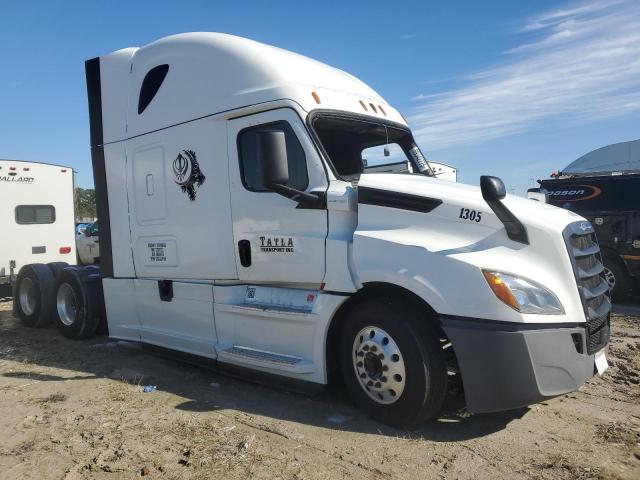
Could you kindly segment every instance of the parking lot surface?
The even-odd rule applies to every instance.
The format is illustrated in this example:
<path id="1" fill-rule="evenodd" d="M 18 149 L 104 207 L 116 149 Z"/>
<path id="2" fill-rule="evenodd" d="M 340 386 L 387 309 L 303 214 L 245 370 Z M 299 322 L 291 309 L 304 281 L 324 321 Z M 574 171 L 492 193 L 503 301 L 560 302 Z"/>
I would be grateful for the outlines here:
<path id="1" fill-rule="evenodd" d="M 630 309 L 619 309 L 613 318 L 609 370 L 577 391 L 528 408 L 496 414 L 474 415 L 451 407 L 440 419 L 413 431 L 396 430 L 370 420 L 353 407 L 339 385 L 311 398 L 256 385 L 151 355 L 135 344 L 98 337 L 80 343 L 65 339 L 52 329 L 26 329 L 12 316 L 10 302 L 0 304 L 0 479 L 33 478 L 83 479 L 88 478 L 245 478 L 322 479 L 453 478 L 640 479 L 640 317 Z"/>

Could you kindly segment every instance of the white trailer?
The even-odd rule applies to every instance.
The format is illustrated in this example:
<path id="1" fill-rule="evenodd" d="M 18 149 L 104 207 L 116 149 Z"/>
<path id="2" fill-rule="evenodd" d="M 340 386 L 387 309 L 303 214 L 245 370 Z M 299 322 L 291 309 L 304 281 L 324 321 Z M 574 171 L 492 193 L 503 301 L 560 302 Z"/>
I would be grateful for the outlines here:
<path id="1" fill-rule="evenodd" d="M 516 408 L 577 389 L 596 372 L 605 370 L 610 306 L 597 243 L 590 224 L 575 213 L 508 195 L 498 177 L 482 177 L 480 188 L 440 180 L 434 177 L 404 118 L 377 93 L 352 75 L 300 55 L 242 38 L 217 33 L 191 33 L 167 37 L 141 48 L 128 48 L 86 62 L 94 173 L 100 223 L 100 268 L 67 268 L 60 273 L 40 312 L 43 317 L 51 316 L 64 336 L 84 339 L 95 331 L 100 318 L 105 316 L 110 335 L 213 364 L 222 371 L 313 388 L 324 386 L 334 373 L 341 374 L 354 403 L 377 419 L 398 426 L 412 425 L 439 414 L 450 382 L 461 378 L 468 409 L 474 413 Z M 401 152 L 409 167 L 406 173 L 363 173 L 363 150 L 387 146 Z M 41 267 L 24 275 L 47 275 Z"/>
<path id="2" fill-rule="evenodd" d="M 16 275 L 22 266 L 33 263 L 65 262 L 65 265 L 74 264 L 76 257 L 74 227 L 74 211 L 73 170 L 69 167 L 32 162 L 0 159 L 0 223 L 2 230 L 0 237 L 0 297 L 11 296 L 11 287 Z"/>
<path id="3" fill-rule="evenodd" d="M 446 180 L 454 182 L 457 182 L 458 170 L 457 168 L 450 165 L 439 162 L 435 162 L 430 160 L 429 164 L 435 177 L 442 180 Z"/>

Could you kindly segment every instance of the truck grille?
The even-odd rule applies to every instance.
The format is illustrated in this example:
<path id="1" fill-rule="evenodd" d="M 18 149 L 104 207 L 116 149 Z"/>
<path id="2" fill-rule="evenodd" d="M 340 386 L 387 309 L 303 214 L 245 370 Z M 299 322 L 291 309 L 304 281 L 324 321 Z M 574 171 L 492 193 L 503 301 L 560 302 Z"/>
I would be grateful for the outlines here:
<path id="1" fill-rule="evenodd" d="M 587 353 L 592 354 L 606 345 L 609 341 L 611 304 L 608 295 L 608 285 L 604 277 L 604 267 L 602 263 L 599 246 L 593 228 L 589 222 L 584 221 L 571 224 L 563 232 L 573 267 L 579 293 L 581 298 L 586 319 L 586 339 Z"/>

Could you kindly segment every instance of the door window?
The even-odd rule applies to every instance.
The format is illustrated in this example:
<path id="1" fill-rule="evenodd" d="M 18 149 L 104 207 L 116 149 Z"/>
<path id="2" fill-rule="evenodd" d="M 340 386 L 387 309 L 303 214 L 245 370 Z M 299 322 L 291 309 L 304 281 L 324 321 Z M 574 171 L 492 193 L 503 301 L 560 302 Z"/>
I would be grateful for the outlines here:
<path id="1" fill-rule="evenodd" d="M 308 177 L 305 153 L 301 144 L 290 125 L 283 120 L 254 127 L 250 127 L 241 131 L 238 136 L 238 147 L 242 182 L 249 191 L 264 192 L 269 191 L 262 183 L 262 176 L 257 155 L 257 133 L 265 131 L 276 130 L 285 132 L 285 138 L 288 161 L 289 181 L 287 186 L 304 191 L 308 185 Z"/>

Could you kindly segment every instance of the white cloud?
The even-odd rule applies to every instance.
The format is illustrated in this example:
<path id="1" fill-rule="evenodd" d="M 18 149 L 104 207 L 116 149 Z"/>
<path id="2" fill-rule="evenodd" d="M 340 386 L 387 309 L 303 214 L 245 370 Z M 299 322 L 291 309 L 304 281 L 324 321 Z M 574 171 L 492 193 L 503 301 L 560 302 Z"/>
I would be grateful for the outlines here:
<path id="1" fill-rule="evenodd" d="M 409 121 L 419 142 L 431 151 L 456 145 L 476 143 L 525 131 L 551 119 L 565 119 L 571 122 L 585 122 L 640 110 L 640 0 L 610 0 L 606 1 L 585 1 L 562 10 L 548 12 L 532 19 L 521 28 L 519 34 L 529 38 L 518 46 L 505 53 L 503 65 L 470 74 L 467 86 L 433 95 L 418 95 L 412 99 L 418 103 L 409 116 Z"/>
<path id="2" fill-rule="evenodd" d="M 416 33 L 404 33 L 406 34 L 401 34 L 399 37 L 400 40 L 408 40 L 416 38 L 419 35 Z"/>

